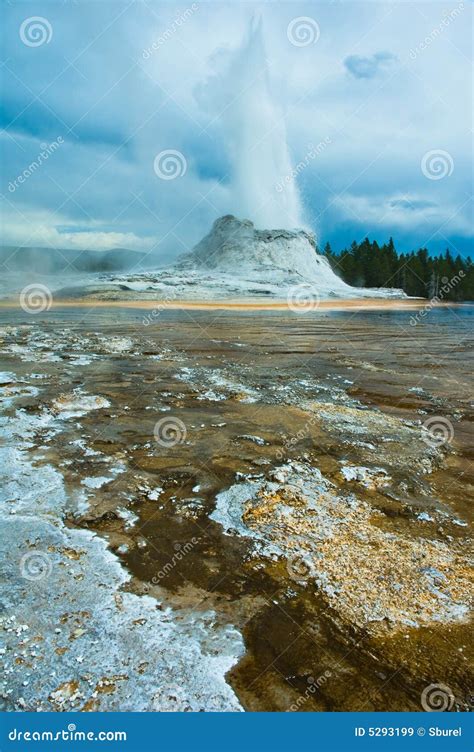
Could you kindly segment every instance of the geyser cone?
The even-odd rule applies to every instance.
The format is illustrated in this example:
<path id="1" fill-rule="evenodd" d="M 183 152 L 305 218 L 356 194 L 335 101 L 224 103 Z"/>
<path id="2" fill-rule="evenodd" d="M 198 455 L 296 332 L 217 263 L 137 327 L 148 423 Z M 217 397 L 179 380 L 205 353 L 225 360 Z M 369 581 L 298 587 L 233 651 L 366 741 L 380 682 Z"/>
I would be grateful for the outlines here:
<path id="1" fill-rule="evenodd" d="M 323 291 L 350 295 L 351 288 L 335 275 L 325 258 L 317 253 L 314 235 L 304 230 L 292 230 L 280 229 L 258 230 L 250 220 L 241 220 L 232 215 L 227 215 L 215 221 L 211 230 L 179 264 L 182 267 L 195 270 L 212 270 L 214 274 L 223 273 L 272 283 L 288 285 L 307 282 L 317 286 Z"/>

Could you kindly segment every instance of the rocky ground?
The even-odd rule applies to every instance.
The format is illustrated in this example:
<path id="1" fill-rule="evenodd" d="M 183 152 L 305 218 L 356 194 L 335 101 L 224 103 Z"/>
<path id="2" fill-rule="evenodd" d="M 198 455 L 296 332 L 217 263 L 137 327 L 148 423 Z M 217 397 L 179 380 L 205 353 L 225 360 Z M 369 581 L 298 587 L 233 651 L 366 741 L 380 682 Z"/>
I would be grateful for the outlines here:
<path id="1" fill-rule="evenodd" d="M 459 329 L 455 342 L 444 319 L 431 331 L 413 332 L 409 347 L 405 326 L 377 318 L 304 317 L 268 317 L 172 314 L 151 322 L 129 311 L 121 324 L 106 312 L 92 325 L 70 315 L 1 328 L 2 440 L 2 566 L 4 577 L 2 651 L 6 680 L 2 696 L 5 709 L 53 710 L 420 710 L 423 688 L 435 683 L 450 687 L 449 707 L 469 707 L 469 580 L 467 528 L 472 481 L 470 464 L 470 369 L 466 354 L 468 330 Z"/>

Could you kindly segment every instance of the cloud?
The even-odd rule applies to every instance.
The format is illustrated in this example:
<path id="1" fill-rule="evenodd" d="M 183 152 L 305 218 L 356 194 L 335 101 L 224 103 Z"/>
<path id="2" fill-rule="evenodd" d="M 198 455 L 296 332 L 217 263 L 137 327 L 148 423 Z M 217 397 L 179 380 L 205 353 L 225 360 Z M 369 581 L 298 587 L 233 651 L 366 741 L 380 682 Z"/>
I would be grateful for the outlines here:
<path id="1" fill-rule="evenodd" d="M 76 250 L 110 250 L 116 248 L 127 248 L 132 250 L 149 251 L 153 245 L 153 238 L 140 237 L 131 232 L 104 231 L 86 228 L 82 229 L 49 225 L 49 217 L 40 213 L 35 213 L 29 234 L 25 238 L 25 226 L 24 222 L 8 219 L 3 228 L 5 239 L 4 243 L 10 245 L 25 245 L 33 247 L 45 247 Z"/>
<path id="2" fill-rule="evenodd" d="M 236 75 L 226 90 L 219 92 L 215 85 L 233 50 L 241 45 L 255 8 L 252 3 L 197 3 L 198 9 L 181 21 L 182 3 L 96 3 L 92 14 L 87 3 L 48 3 L 44 11 L 54 31 L 50 43 L 36 48 L 25 46 L 18 35 L 22 21 L 38 11 L 32 0 L 5 5 L 3 87 L 5 107 L 0 134 L 2 244 L 51 245 L 74 250 L 82 243 L 104 248 L 119 245 L 152 250 L 157 262 L 169 261 L 198 242 L 219 215 L 243 210 L 232 188 L 233 168 L 238 157 L 230 147 L 228 112 L 242 100 L 243 81 Z M 261 3 L 270 82 L 279 113 L 267 130 L 285 125 L 293 168 L 306 158 L 309 144 L 332 141 L 295 179 L 301 191 L 306 218 L 321 239 L 340 247 L 365 232 L 378 232 L 381 239 L 404 232 L 412 244 L 430 239 L 442 223 L 443 239 L 430 241 L 432 251 L 446 246 L 446 239 L 466 238 L 471 213 L 465 197 L 471 194 L 469 113 L 470 69 L 459 65 L 460 55 L 470 57 L 470 4 L 421 51 L 420 44 L 443 21 L 443 9 L 436 0 L 425 0 L 422 14 L 403 3 L 313 3 L 297 0 L 290 4 Z M 455 165 L 453 174 L 440 181 L 427 180 L 420 167 L 423 155 L 437 148 L 449 152 Z M 163 150 L 177 150 L 186 157 L 187 173 L 175 180 L 160 180 L 153 168 L 155 156 Z M 319 41 L 304 47 L 293 46 L 287 38 L 287 26 L 296 16 L 315 18 L 321 30 Z M 242 157 L 242 195 L 255 196 L 255 183 L 265 171 L 260 145 Z M 37 159 L 43 144 L 62 137 L 61 146 L 13 192 L 7 187 Z M 369 93 L 364 83 L 392 65 L 390 84 Z M 157 39 L 164 39 L 145 60 L 143 54 Z M 271 152 L 266 129 L 258 136 Z M 241 122 L 243 136 L 251 125 Z M 420 50 L 413 60 L 410 49 Z"/>
<path id="3" fill-rule="evenodd" d="M 387 68 L 397 60 L 397 56 L 387 51 L 380 51 L 368 57 L 353 55 L 349 56 L 343 61 L 346 68 L 350 74 L 359 79 L 370 79 L 375 77 L 381 72 Z"/>
<path id="4" fill-rule="evenodd" d="M 69 131 L 69 124 L 44 105 L 37 101 L 32 102 L 25 108 L 23 101 L 6 96 L 0 114 L 0 128 L 8 127 L 13 136 L 37 138 L 45 141 L 54 140 L 57 135 Z M 115 128 L 112 122 L 99 123 L 97 117 L 93 124 L 79 121 L 72 131 L 72 137 L 77 139 L 80 144 L 102 144 L 116 146 L 124 143 L 126 139 L 126 129 L 120 131 Z M 70 113 L 65 112 L 64 117 L 71 120 Z M 13 120 L 13 126 L 9 126 Z"/>
<path id="5" fill-rule="evenodd" d="M 349 193 L 335 199 L 334 204 L 339 212 L 342 219 L 349 219 L 357 225 L 370 228 L 372 232 L 382 228 L 388 232 L 394 229 L 404 232 L 411 232 L 414 238 L 421 233 L 430 234 L 449 222 L 451 231 L 459 236 L 469 237 L 472 233 L 472 225 L 457 209 L 456 205 L 450 204 L 439 204 L 431 200 L 415 195 L 375 196 L 357 195 Z"/>
<path id="6" fill-rule="evenodd" d="M 419 212 L 428 209 L 436 209 L 438 208 L 436 203 L 432 201 L 424 199 L 420 199 L 413 197 L 408 198 L 404 196 L 405 197 L 389 199 L 387 203 L 392 208 L 401 208 L 399 209 L 415 212 Z"/>

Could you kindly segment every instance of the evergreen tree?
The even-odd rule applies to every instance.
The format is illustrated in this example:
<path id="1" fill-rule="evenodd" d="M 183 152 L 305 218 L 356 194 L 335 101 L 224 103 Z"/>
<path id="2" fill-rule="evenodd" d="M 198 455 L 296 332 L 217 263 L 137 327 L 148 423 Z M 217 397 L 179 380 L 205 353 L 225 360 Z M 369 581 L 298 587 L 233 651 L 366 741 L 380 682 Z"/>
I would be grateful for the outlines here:
<path id="1" fill-rule="evenodd" d="M 375 241 L 371 243 L 367 237 L 361 243 L 353 242 L 349 249 L 344 249 L 338 253 L 334 252 L 329 243 L 325 244 L 323 252 L 335 272 L 348 284 L 359 287 L 398 287 L 404 290 L 409 296 L 433 298 L 437 297 L 441 300 L 451 301 L 474 301 L 474 266 L 471 258 L 463 259 L 458 253 L 455 257 L 448 248 L 445 253 L 437 256 L 430 256 L 427 248 L 423 248 L 407 253 L 398 253 L 392 238 L 385 244 L 381 246 Z"/>

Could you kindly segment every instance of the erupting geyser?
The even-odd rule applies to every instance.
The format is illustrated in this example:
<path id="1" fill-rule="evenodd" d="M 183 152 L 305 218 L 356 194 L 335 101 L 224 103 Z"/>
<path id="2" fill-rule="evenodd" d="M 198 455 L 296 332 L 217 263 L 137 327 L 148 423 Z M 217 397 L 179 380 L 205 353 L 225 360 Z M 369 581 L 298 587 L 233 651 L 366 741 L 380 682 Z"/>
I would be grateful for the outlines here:
<path id="1" fill-rule="evenodd" d="M 300 228 L 305 225 L 296 183 L 292 181 L 285 185 L 285 190 L 278 192 L 277 186 L 292 170 L 287 143 L 284 116 L 271 96 L 271 92 L 261 19 L 254 19 L 241 46 L 229 54 L 224 72 L 211 78 L 201 92 L 202 97 L 217 110 L 218 119 L 222 123 L 232 161 L 232 177 L 228 211 L 251 220 L 261 229 L 280 227 L 288 229 Z"/>
<path id="2" fill-rule="evenodd" d="M 228 295 L 256 295 L 286 296 L 286 291 L 296 285 L 308 285 L 323 297 L 360 297 L 369 294 L 377 296 L 399 295 L 399 291 L 365 291 L 350 287 L 335 274 L 326 258 L 318 254 L 315 235 L 305 228 L 296 181 L 285 179 L 292 171 L 283 116 L 272 99 L 261 19 L 253 19 L 242 45 L 227 56 L 224 72 L 211 78 L 200 92 L 202 99 L 217 109 L 217 117 L 222 124 L 233 165 L 229 198 L 230 210 L 239 213 L 240 219 L 230 213 L 216 220 L 210 232 L 187 254 L 180 258 L 174 268 L 178 274 L 189 274 L 188 290 L 199 285 L 202 294 L 221 297 Z"/>
<path id="3" fill-rule="evenodd" d="M 221 124 L 232 163 L 232 172 L 228 194 L 228 213 L 215 221 L 209 233 L 188 253 L 181 256 L 173 266 L 158 271 L 134 275 L 113 276 L 105 290 L 89 290 L 89 294 L 107 297 L 133 298 L 138 293 L 142 298 L 173 300 L 188 299 L 205 301 L 230 299 L 251 300 L 260 299 L 289 300 L 299 288 L 309 289 L 313 298 L 403 297 L 401 290 L 352 288 L 338 277 L 325 257 L 319 254 L 314 233 L 305 228 L 296 181 L 284 179 L 292 174 L 283 115 L 272 98 L 261 21 L 254 19 L 241 46 L 230 53 L 224 53 L 220 72 L 210 78 L 198 93 L 202 104 L 216 111 L 214 120 Z"/>

